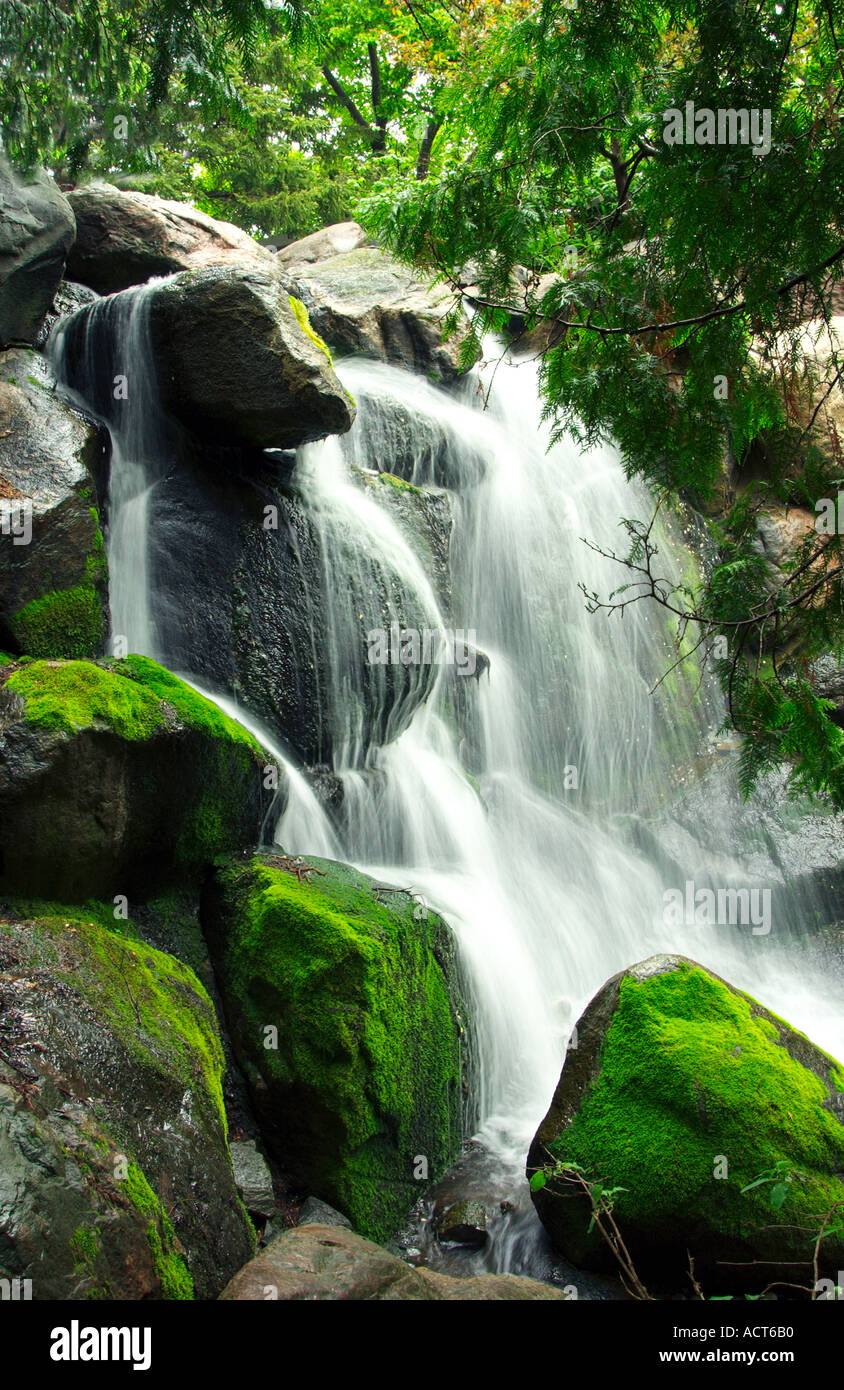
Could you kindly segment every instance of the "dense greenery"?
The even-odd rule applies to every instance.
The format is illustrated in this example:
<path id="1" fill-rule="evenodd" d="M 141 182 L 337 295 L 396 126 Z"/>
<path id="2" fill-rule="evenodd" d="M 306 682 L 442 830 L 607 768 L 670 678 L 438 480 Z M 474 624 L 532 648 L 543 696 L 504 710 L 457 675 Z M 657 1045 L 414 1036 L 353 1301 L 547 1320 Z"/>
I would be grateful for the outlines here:
<path id="1" fill-rule="evenodd" d="M 733 722 L 745 734 L 744 785 L 782 757 L 796 759 L 796 781 L 844 801 L 844 739 L 807 680 L 808 661 L 841 643 L 841 537 L 811 532 L 774 582 L 753 540 L 757 513 L 774 502 L 807 506 L 836 493 L 840 464 L 836 440 L 826 454 L 815 437 L 819 404 L 837 385 L 841 365 L 829 319 L 844 241 L 841 207 L 844 155 L 840 132 L 844 7 L 836 1 L 749 4 L 719 0 L 601 0 L 579 7 L 548 1 L 513 25 L 504 44 L 486 49 L 484 61 L 459 75 L 442 175 L 424 185 L 388 184 L 368 203 L 369 222 L 395 250 L 458 283 L 462 266 L 471 259 L 479 288 L 476 351 L 483 331 L 505 328 L 517 311 L 530 327 L 545 319 L 542 375 L 550 416 L 585 441 L 612 434 L 630 471 L 644 474 L 659 496 L 681 494 L 710 505 L 728 474 L 739 489 L 737 502 L 717 529 L 722 558 L 700 594 L 676 588 L 661 578 L 649 529 L 629 523 L 630 548 L 617 556 L 632 573 L 628 583 L 610 598 L 590 594 L 591 606 L 615 608 L 648 596 L 675 610 L 681 639 L 695 616 L 702 643 L 723 674 Z M 700 109 L 770 112 L 771 144 L 766 154 L 747 143 L 665 143 L 663 111 Z M 817 381 L 805 380 L 800 321 L 812 315 L 826 330 Z M 535 273 L 527 285 L 515 275 L 521 265 Z"/>

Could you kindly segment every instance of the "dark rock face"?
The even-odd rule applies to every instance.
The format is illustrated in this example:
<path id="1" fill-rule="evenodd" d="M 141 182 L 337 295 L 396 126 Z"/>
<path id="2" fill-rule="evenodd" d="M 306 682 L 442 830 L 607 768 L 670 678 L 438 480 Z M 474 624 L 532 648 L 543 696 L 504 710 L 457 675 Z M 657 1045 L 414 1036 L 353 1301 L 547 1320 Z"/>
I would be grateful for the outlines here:
<path id="1" fill-rule="evenodd" d="M 183 457 L 157 485 L 152 497 L 151 562 L 154 620 L 170 665 L 220 690 L 230 690 L 309 764 L 331 764 L 336 747 L 350 739 L 345 721 L 351 714 L 337 703 L 340 683 L 331 647 L 329 603 L 339 596 L 328 592 L 325 575 L 326 560 L 348 553 L 345 581 L 348 595 L 345 636 L 355 687 L 354 717 L 359 721 L 359 750 L 362 757 L 371 742 L 383 743 L 400 735 L 437 677 L 434 666 L 367 665 L 367 633 L 397 617 L 403 627 L 425 628 L 427 619 L 418 596 L 388 564 L 368 555 L 359 536 L 341 517 L 318 524 L 303 485 L 282 458 L 204 454 Z"/>
<path id="2" fill-rule="evenodd" d="M 144 900 L 162 886 L 197 873 L 221 851 L 256 844 L 273 796 L 262 784 L 266 754 L 244 730 L 160 667 L 137 656 L 106 664 L 39 662 L 0 670 L 0 889 L 66 902 L 122 894 Z"/>
<path id="3" fill-rule="evenodd" d="M 486 1210 L 481 1202 L 471 1199 L 455 1203 L 442 1212 L 437 1221 L 437 1236 L 440 1241 L 470 1246 L 479 1247 L 485 1244 L 488 1238 Z"/>
<path id="4" fill-rule="evenodd" d="M 99 517 L 95 479 L 103 448 L 98 430 L 56 395 L 56 384 L 43 357 L 32 351 L 14 350 L 0 354 L 0 498 L 14 520 L 16 507 L 31 509 L 31 535 L 28 543 L 13 534 L 0 536 L 0 642 L 14 650 L 38 656 L 88 657 L 101 651 L 107 628 L 107 568 Z"/>
<path id="5" fill-rule="evenodd" d="M 350 428 L 355 409 L 334 374 L 328 354 L 305 329 L 279 279 L 256 269 L 245 271 L 224 268 L 184 272 L 145 291 L 128 291 L 134 298 L 113 297 L 71 317 L 62 329 L 63 370 L 68 385 L 83 392 L 105 415 L 115 376 L 137 369 L 138 363 L 124 361 L 125 344 L 122 340 L 141 293 L 148 318 L 148 347 L 153 357 L 163 409 L 198 438 L 214 445 L 288 449 Z M 91 383 L 92 335 L 96 336 L 96 382 Z"/>
<path id="6" fill-rule="evenodd" d="M 221 1102 L 222 1053 L 212 1004 L 194 975 L 185 965 L 118 931 L 108 906 L 97 907 L 94 918 L 84 912 L 31 918 L 6 905 L 0 912 L 0 1278 L 30 1279 L 33 1299 L 213 1298 L 254 1250 L 254 1237 L 234 1187 Z"/>
<path id="7" fill-rule="evenodd" d="M 68 264 L 69 276 L 105 295 L 144 283 L 152 277 L 216 265 L 256 266 L 272 271 L 273 256 L 234 225 L 218 221 L 188 206 L 135 191 L 126 191 L 104 182 L 94 182 L 72 191 L 67 197 L 76 219 L 77 237 Z"/>
<path id="8" fill-rule="evenodd" d="M 96 302 L 100 296 L 91 288 L 70 280 L 63 279 L 57 289 L 35 344 L 42 351 L 46 348 L 51 332 L 60 321 L 76 311 Z"/>
<path id="9" fill-rule="evenodd" d="M 387 891 L 347 865 L 313 857 L 310 881 L 301 882 L 278 855 L 263 854 L 247 860 L 238 857 L 218 866 L 203 895 L 202 916 L 236 1056 L 246 1077 L 267 1149 L 297 1184 L 346 1214 L 357 1228 L 376 1239 L 387 1239 L 419 1196 L 418 1161 L 424 1155 L 426 1176 L 442 1174 L 462 1139 L 461 1051 L 463 1029 L 451 934 L 434 912 L 417 911 L 408 894 Z"/>
<path id="10" fill-rule="evenodd" d="M 293 263 L 284 269 L 294 294 L 305 303 L 315 330 L 337 351 L 366 355 L 444 380 L 452 379 L 459 373 L 459 349 L 465 333 L 459 330 L 444 342 L 442 327 L 452 305 L 451 294 L 441 286 L 432 288 L 406 268 L 378 248 L 364 246 L 311 264 Z"/>
<path id="11" fill-rule="evenodd" d="M 579 1267 L 612 1271 L 615 1257 L 590 1223 L 591 1205 L 581 1185 L 556 1164 L 578 1164 L 587 1177 L 617 1190 L 612 1211 L 638 1274 L 657 1291 L 688 1290 L 688 1255 L 705 1292 L 759 1292 L 778 1279 L 813 1288 L 812 1250 L 826 1210 L 844 1197 L 844 1073 L 835 1061 L 755 1001 L 689 959 L 668 955 L 653 957 L 610 979 L 580 1018 L 551 1106 L 530 1147 L 527 1175 L 543 1169 L 550 1175 L 533 1196 L 538 1214 L 557 1247 Z M 768 1183 L 744 1190 L 769 1171 L 777 1158 L 802 1178 L 789 1184 L 782 1211 L 771 1208 Z M 844 1256 L 840 1234 L 822 1242 L 819 1274 L 835 1276 Z"/>
<path id="12" fill-rule="evenodd" d="M 487 1275 L 461 1279 L 410 1266 L 360 1235 L 331 1226 L 311 1225 L 282 1233 L 236 1275 L 220 1296 L 225 1301 L 239 1301 L 277 1299 L 281 1301 L 439 1301 L 443 1300 L 482 1301 L 566 1301 L 566 1293 L 537 1281 L 509 1275 Z"/>
<path id="13" fill-rule="evenodd" d="M 0 155 L 0 346 L 33 344 L 64 272 L 66 257 L 75 237 L 75 223 L 71 207 L 50 176 L 41 170 L 25 177 L 18 177 Z"/>

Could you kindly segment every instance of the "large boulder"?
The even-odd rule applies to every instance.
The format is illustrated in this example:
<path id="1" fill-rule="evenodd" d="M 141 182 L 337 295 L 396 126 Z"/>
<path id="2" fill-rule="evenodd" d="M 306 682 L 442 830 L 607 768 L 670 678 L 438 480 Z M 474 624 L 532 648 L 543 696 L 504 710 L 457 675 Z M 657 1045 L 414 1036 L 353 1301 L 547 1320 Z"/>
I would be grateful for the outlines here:
<path id="1" fill-rule="evenodd" d="M 65 262 L 75 234 L 74 217 L 68 202 L 50 176 L 41 169 L 21 178 L 15 174 L 6 160 L 0 156 L 0 347 L 33 344 L 64 272 Z"/>
<path id="2" fill-rule="evenodd" d="M 31 1280 L 31 1297 L 43 1300 L 213 1298 L 254 1250 L 253 1233 L 235 1189 L 222 1102 L 223 1055 L 212 1003 L 190 968 L 136 939 L 129 923 L 115 921 L 111 906 L 88 905 L 85 910 L 0 904 L 0 1278 Z"/>
<path id="3" fill-rule="evenodd" d="M 154 662 L 135 656 L 109 663 L 36 661 L 0 666 L 0 889 L 66 902 L 119 894 L 146 900 L 161 886 L 198 873 L 217 853 L 256 843 L 273 796 L 264 786 L 265 752 L 243 728 Z"/>
<path id="4" fill-rule="evenodd" d="M 216 220 L 187 205 L 132 190 L 122 190 L 106 182 L 95 181 L 69 192 L 68 201 L 76 220 L 76 241 L 68 260 L 68 276 L 106 295 L 146 282 L 151 277 L 213 266 L 253 267 L 270 273 L 273 268 L 273 255 L 233 224 Z"/>
<path id="5" fill-rule="evenodd" d="M 149 288 L 112 296 L 66 319 L 57 347 L 66 381 L 109 419 L 115 418 L 114 379 L 125 372 L 131 388 L 131 351 L 142 334 L 155 368 L 162 407 L 195 436 L 214 445 L 291 448 L 350 428 L 355 409 L 334 373 L 329 352 L 309 328 L 306 314 L 273 274 L 257 270 L 212 269 L 184 272 Z"/>
<path id="6" fill-rule="evenodd" d="M 569 1299 L 566 1293 L 540 1281 L 504 1274 L 457 1278 L 410 1265 L 356 1233 L 333 1226 L 310 1225 L 285 1232 L 272 1241 L 232 1279 L 219 1298 L 228 1301 L 557 1301 Z"/>
<path id="7" fill-rule="evenodd" d="M 830 1208 L 844 1200 L 844 1072 L 835 1061 L 761 1005 L 690 959 L 658 955 L 613 977 L 596 995 L 579 1021 L 553 1100 L 529 1150 L 528 1176 L 542 1169 L 551 1175 L 534 1193 L 535 1208 L 555 1244 L 575 1265 L 612 1270 L 615 1259 L 591 1220 L 591 1205 L 579 1181 L 556 1165 L 579 1164 L 583 1178 L 614 1190 L 613 1215 L 638 1274 L 657 1289 L 689 1291 L 689 1256 L 705 1293 L 759 1291 L 777 1280 L 812 1288 L 814 1246 Z M 837 1274 L 844 1258 L 844 1238 L 839 1231 L 820 1241 L 819 1274 Z M 787 1179 L 781 1209 L 772 1206 L 776 1165 Z"/>
<path id="8" fill-rule="evenodd" d="M 396 564 L 394 554 L 371 544 L 358 516 L 321 498 L 318 511 L 309 500 L 307 481 L 285 456 L 246 460 L 207 451 L 175 460 L 151 494 L 151 604 L 156 630 L 172 665 L 215 689 L 231 691 L 308 764 L 330 763 L 341 750 L 353 749 L 362 761 L 369 748 L 400 736 L 438 678 L 436 665 L 368 664 L 367 633 L 395 622 L 402 628 L 425 629 L 436 619 L 429 602 Z M 430 534 L 442 538 L 436 552 L 441 561 L 446 551 L 447 503 L 430 501 Z M 422 496 L 401 494 L 395 505 L 419 514 Z M 391 501 L 395 490 L 386 483 L 378 490 Z"/>
<path id="9" fill-rule="evenodd" d="M 420 1173 L 429 1180 L 440 1175 L 462 1141 L 461 1025 L 451 936 L 442 921 L 400 890 L 379 885 L 347 865 L 310 857 L 310 871 L 278 855 L 220 862 L 204 893 L 202 914 L 235 1051 L 248 1082 L 265 1141 L 280 1165 L 301 1187 L 343 1211 L 364 1234 L 381 1240 L 393 1233 L 419 1194 Z"/>
<path id="10" fill-rule="evenodd" d="M 312 264 L 294 263 L 285 269 L 295 295 L 305 303 L 315 330 L 336 350 L 380 359 L 438 379 L 449 380 L 458 375 L 460 347 L 466 332 L 460 329 L 444 340 L 445 322 L 453 306 L 453 297 L 447 288 L 428 284 L 399 262 L 376 247 L 361 247 Z"/>
<path id="11" fill-rule="evenodd" d="M 0 643 L 18 652 L 32 655 L 74 658 L 97 655 L 102 650 L 107 630 L 108 577 L 95 481 L 102 450 L 98 430 L 56 395 L 56 384 L 43 357 L 34 351 L 12 350 L 0 354 L 0 507 L 7 511 L 12 535 L 4 535 L 0 547 Z"/>

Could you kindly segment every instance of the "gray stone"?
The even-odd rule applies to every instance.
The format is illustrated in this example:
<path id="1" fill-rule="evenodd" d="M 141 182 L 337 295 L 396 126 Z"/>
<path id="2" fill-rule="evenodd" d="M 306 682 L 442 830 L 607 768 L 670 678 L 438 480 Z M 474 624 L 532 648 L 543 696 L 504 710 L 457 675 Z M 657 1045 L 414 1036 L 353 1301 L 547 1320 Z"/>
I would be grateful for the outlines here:
<path id="1" fill-rule="evenodd" d="M 239 1140 L 230 1143 L 236 1186 L 248 1211 L 253 1214 L 269 1218 L 277 1211 L 277 1205 L 274 1192 L 272 1176 L 265 1158 L 259 1151 L 254 1140 Z"/>
<path id="2" fill-rule="evenodd" d="M 133 190 L 123 190 L 104 182 L 93 182 L 71 192 L 67 198 L 76 218 L 77 238 L 68 262 L 68 276 L 106 295 L 145 282 L 151 278 L 185 270 L 219 266 L 251 267 L 273 273 L 274 256 L 234 225 L 214 219 L 189 206 Z"/>
<path id="3" fill-rule="evenodd" d="M 374 247 L 362 247 L 310 265 L 293 264 L 289 268 L 289 282 L 294 293 L 306 304 L 315 330 L 336 350 L 375 358 L 444 380 L 454 379 L 459 373 L 459 350 L 467 330 L 459 329 L 445 342 L 443 334 L 445 320 L 453 306 L 452 293 L 442 285 L 432 286 L 386 253 Z"/>
<path id="4" fill-rule="evenodd" d="M 352 1224 L 347 1217 L 328 1204 L 310 1195 L 300 1207 L 297 1226 L 315 1225 L 341 1227 L 352 1231 Z"/>
<path id="5" fill-rule="evenodd" d="M 18 176 L 0 154 L 0 346 L 33 344 L 64 272 L 66 257 L 75 235 L 74 217 L 68 202 L 50 176 L 42 169 L 23 177 Z"/>
<path id="6" fill-rule="evenodd" d="M 0 499 L 5 499 L 12 517 L 24 518 L 24 506 L 31 518 L 31 540 L 25 544 L 8 535 L 0 536 L 0 642 L 13 650 L 44 656 L 93 656 L 101 650 L 107 629 L 107 568 L 97 504 L 95 477 L 102 447 L 98 430 L 56 395 L 56 384 L 42 355 L 22 349 L 0 353 Z M 45 624 L 27 617 L 24 610 L 33 601 L 62 594 Z"/>
<path id="7" fill-rule="evenodd" d="M 335 1226 L 311 1225 L 290 1230 L 277 1237 L 234 1277 L 219 1297 L 227 1301 L 267 1300 L 267 1289 L 272 1289 L 278 1301 L 564 1301 L 569 1295 L 545 1283 L 509 1275 L 486 1275 L 461 1279 L 411 1266 L 367 1239 Z"/>

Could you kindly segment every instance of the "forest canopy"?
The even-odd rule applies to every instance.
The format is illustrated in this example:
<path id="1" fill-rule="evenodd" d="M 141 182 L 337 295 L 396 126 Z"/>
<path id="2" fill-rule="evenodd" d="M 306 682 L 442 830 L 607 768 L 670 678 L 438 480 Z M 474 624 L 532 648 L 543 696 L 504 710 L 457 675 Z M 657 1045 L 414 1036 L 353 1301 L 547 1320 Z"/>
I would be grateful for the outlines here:
<path id="1" fill-rule="evenodd" d="M 744 789 L 784 757 L 795 766 L 795 785 L 844 801 L 844 735 L 811 681 L 812 662 L 842 647 L 842 544 L 837 528 L 810 532 L 775 584 L 756 537 L 759 513 L 785 504 L 812 511 L 844 481 L 841 453 L 818 433 L 821 407 L 841 385 L 835 301 L 844 259 L 844 0 L 545 0 L 322 0 L 200 0 L 123 0 L 108 8 L 92 0 L 0 0 L 0 122 L 5 150 L 18 165 L 44 161 L 64 185 L 95 176 L 184 200 L 265 238 L 291 239 L 353 215 L 397 255 L 452 285 L 458 315 L 472 286 L 465 365 L 482 352 L 486 334 L 517 335 L 538 356 L 549 418 L 585 443 L 612 437 L 628 471 L 648 480 L 658 509 L 681 499 L 706 512 L 717 550 L 701 586 L 676 586 L 663 577 L 653 528 L 622 519 L 617 557 L 623 582 L 615 594 L 587 594 L 598 621 L 641 599 L 659 603 L 674 622 L 679 658 L 695 649 L 720 672 L 733 725 L 743 734 Z M 806 321 L 816 323 L 823 343 L 806 369 Z"/>

